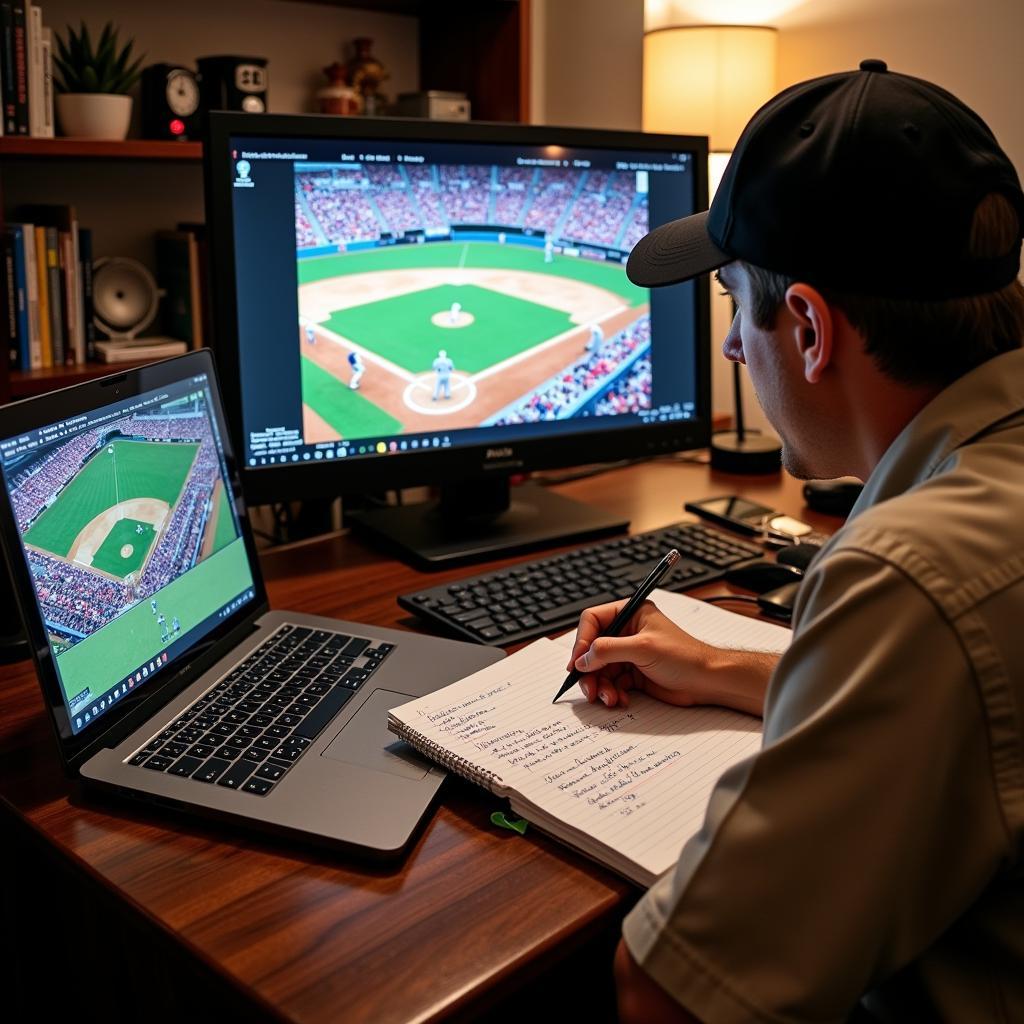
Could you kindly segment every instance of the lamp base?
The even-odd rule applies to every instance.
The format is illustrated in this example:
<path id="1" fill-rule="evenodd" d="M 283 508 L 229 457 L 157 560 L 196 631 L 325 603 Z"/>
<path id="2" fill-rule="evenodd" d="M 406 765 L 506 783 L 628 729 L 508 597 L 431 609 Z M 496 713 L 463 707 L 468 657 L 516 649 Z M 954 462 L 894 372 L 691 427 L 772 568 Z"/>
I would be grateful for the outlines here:
<path id="1" fill-rule="evenodd" d="M 710 446 L 710 464 L 713 470 L 737 474 L 764 474 L 779 473 L 781 469 L 781 444 L 777 438 L 772 435 L 746 433 L 741 440 L 735 432 L 728 431 L 714 434 Z"/>

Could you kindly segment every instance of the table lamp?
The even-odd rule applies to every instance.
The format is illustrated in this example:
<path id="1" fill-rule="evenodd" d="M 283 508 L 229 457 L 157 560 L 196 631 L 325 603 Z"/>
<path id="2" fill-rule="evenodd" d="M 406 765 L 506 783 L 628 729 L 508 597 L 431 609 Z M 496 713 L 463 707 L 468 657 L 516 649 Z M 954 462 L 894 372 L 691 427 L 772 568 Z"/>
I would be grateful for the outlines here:
<path id="1" fill-rule="evenodd" d="M 646 131 L 707 135 L 709 139 L 709 180 L 712 197 L 736 141 L 751 115 L 776 92 L 777 31 L 772 27 L 737 25 L 666 25 L 645 32 L 643 46 L 642 130 Z M 766 473 L 779 471 L 781 446 L 773 435 L 749 431 L 744 425 L 740 363 L 733 363 L 734 429 L 715 433 L 711 441 L 711 467 L 732 473 Z"/>

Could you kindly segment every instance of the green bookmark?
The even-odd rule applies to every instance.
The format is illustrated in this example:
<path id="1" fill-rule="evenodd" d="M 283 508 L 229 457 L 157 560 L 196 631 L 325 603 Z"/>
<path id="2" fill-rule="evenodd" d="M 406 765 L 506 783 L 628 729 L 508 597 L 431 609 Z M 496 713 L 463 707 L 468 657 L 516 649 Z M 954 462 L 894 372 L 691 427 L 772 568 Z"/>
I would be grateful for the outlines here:
<path id="1" fill-rule="evenodd" d="M 501 811 L 497 811 L 491 814 L 490 819 L 492 823 L 498 826 L 515 832 L 521 835 L 525 834 L 529 823 L 524 819 L 510 820 L 506 817 L 505 813 Z"/>

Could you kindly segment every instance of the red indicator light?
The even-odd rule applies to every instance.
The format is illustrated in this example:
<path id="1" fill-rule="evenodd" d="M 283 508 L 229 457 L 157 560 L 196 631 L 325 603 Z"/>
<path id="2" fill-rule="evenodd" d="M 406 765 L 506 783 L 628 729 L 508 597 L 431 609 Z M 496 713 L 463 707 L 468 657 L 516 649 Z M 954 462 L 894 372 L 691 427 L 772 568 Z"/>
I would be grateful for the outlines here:
<path id="1" fill-rule="evenodd" d="M 185 131 L 185 125 L 183 121 L 179 119 L 173 119 L 169 125 L 170 130 L 173 135 L 178 136 L 182 135 Z"/>

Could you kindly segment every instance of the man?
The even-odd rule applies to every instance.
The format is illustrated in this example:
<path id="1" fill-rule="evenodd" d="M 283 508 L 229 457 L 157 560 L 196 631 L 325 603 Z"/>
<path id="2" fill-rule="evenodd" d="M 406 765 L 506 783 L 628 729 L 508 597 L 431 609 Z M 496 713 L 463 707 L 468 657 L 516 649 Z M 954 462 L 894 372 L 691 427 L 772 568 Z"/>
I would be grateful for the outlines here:
<path id="1" fill-rule="evenodd" d="M 454 369 L 454 363 L 448 356 L 446 350 L 441 349 L 432 364 L 432 368 L 436 374 L 432 400 L 436 402 L 443 390 L 445 400 L 451 400 L 451 387 L 450 380 L 451 374 Z"/>
<path id="2" fill-rule="evenodd" d="M 595 322 L 590 325 L 590 334 L 584 346 L 584 351 L 589 355 L 595 355 L 600 348 L 604 340 L 602 329 L 599 324 Z"/>
<path id="3" fill-rule="evenodd" d="M 688 637 L 647 603 L 622 637 L 596 639 L 619 605 L 584 612 L 573 654 L 587 698 L 615 706 L 637 689 L 675 704 L 718 703 L 765 716 L 763 749 L 722 776 L 710 801 L 703 830 L 627 917 L 615 965 L 622 1021 L 1024 1021 L 1024 435 L 1024 290 L 1018 280 L 1024 201 L 1016 171 L 980 118 L 937 86 L 889 72 L 882 61 L 864 61 L 860 70 L 798 84 L 766 104 L 744 130 L 709 212 L 663 226 L 642 239 L 629 259 L 628 274 L 638 284 L 657 287 L 714 270 L 739 309 L 723 348 L 728 358 L 746 363 L 764 411 L 783 440 L 785 468 L 800 478 L 856 475 L 867 482 L 849 520 L 811 563 L 795 607 L 792 645 L 782 658 L 717 650 Z"/>
<path id="4" fill-rule="evenodd" d="M 456 301 L 451 304 L 448 316 L 448 321 L 451 326 L 455 326 L 459 323 L 459 319 L 462 307 L 460 303 Z"/>
<path id="5" fill-rule="evenodd" d="M 316 342 L 316 333 L 314 327 L 310 324 L 305 325 L 305 334 L 308 344 L 315 346 Z"/>

